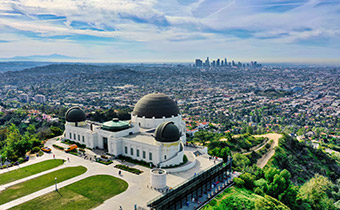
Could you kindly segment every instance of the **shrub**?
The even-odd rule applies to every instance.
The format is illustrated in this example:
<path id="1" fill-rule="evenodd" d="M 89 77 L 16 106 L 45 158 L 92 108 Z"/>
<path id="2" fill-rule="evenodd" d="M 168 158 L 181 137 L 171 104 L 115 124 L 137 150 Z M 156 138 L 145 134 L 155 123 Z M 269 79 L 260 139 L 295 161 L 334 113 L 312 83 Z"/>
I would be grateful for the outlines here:
<path id="1" fill-rule="evenodd" d="M 242 188 L 243 187 L 245 183 L 243 179 L 235 177 L 233 180 L 233 181 L 236 185 L 237 187 Z"/>
<path id="2" fill-rule="evenodd" d="M 24 158 L 20 157 L 19 159 L 18 157 L 18 162 L 21 163 L 25 162 L 24 161 Z"/>
<path id="3" fill-rule="evenodd" d="M 106 165 L 108 165 L 112 163 L 114 162 L 112 160 L 104 161 L 100 159 L 97 159 L 96 162 Z"/>
<path id="4" fill-rule="evenodd" d="M 116 168 L 130 172 L 138 175 L 142 173 L 144 171 L 142 171 L 138 169 L 129 167 L 129 166 L 119 164 L 114 167 Z"/>
<path id="5" fill-rule="evenodd" d="M 33 147 L 31 151 L 32 153 L 36 153 L 40 151 L 40 149 L 37 145 L 36 147 Z"/>
<path id="6" fill-rule="evenodd" d="M 52 145 L 52 146 L 57 149 L 62 150 L 64 150 L 64 148 L 55 144 Z"/>

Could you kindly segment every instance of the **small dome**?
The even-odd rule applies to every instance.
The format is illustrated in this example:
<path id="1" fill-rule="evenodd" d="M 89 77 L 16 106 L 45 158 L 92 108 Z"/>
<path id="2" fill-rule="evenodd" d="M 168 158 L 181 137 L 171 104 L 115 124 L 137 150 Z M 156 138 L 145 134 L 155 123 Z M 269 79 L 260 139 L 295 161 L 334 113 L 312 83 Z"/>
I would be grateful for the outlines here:
<path id="1" fill-rule="evenodd" d="M 172 122 L 163 122 L 156 128 L 155 133 L 155 137 L 156 141 L 163 142 L 175 142 L 179 140 L 181 135 L 177 126 Z"/>
<path id="2" fill-rule="evenodd" d="M 166 95 L 161 93 L 154 93 L 143 96 L 138 102 L 137 102 L 132 113 L 132 115 L 134 115 L 140 117 L 153 118 L 153 117 L 157 118 L 161 118 L 165 117 L 168 118 L 174 116 L 178 116 L 179 114 L 179 110 L 177 104 L 171 99 Z"/>
<path id="3" fill-rule="evenodd" d="M 81 122 L 86 120 L 86 116 L 83 110 L 78 107 L 72 107 L 66 112 L 65 117 L 67 122 Z"/>

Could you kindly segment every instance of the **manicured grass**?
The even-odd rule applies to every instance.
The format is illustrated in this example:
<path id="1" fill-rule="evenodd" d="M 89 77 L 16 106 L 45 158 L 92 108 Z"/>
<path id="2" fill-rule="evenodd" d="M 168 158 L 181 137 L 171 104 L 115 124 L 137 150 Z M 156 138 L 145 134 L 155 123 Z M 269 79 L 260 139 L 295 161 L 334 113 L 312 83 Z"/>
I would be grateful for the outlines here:
<path id="1" fill-rule="evenodd" d="M 15 170 L 1 174 L 0 175 L 0 185 L 1 185 L 15 181 L 32 175 L 51 169 L 63 164 L 65 160 L 59 159 L 55 159 L 51 160 L 48 160 L 34 164 Z"/>
<path id="2" fill-rule="evenodd" d="M 57 181 L 58 183 L 79 175 L 85 173 L 87 169 L 85 167 L 79 166 L 77 167 L 71 167 L 65 168 L 46 174 L 30 180 L 26 181 L 10 187 L 0 192 L 0 205 L 24 196 L 40 190 L 53 185 L 55 184 L 55 177 L 57 177 Z"/>
<path id="3" fill-rule="evenodd" d="M 104 202 L 106 200 L 126 190 L 128 186 L 128 183 L 118 178 L 112 176 L 106 175 L 96 175 L 84 179 L 59 189 L 59 192 L 52 192 L 12 208 L 12 209 L 17 210 L 25 210 L 29 209 L 40 210 L 81 210 L 92 209 Z"/>

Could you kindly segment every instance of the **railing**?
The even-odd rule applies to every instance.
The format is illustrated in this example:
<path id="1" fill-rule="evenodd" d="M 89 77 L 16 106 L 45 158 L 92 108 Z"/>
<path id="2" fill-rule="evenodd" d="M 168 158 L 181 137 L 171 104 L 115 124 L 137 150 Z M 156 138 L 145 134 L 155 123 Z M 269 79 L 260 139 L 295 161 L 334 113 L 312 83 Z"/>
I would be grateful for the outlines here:
<path id="1" fill-rule="evenodd" d="M 195 179 L 199 176 L 208 171 L 214 168 L 224 167 L 226 165 L 230 164 L 230 157 L 229 157 L 227 162 L 226 163 L 222 162 L 217 163 L 219 164 L 213 165 L 209 167 L 205 170 L 198 173 L 194 176 L 185 181 L 184 181 L 181 183 L 172 188 L 169 192 L 163 195 L 160 195 L 151 200 L 147 203 L 148 206 L 156 201 L 161 198 L 165 196 L 169 196 L 177 189 L 183 185 L 184 185 L 190 182 Z"/>

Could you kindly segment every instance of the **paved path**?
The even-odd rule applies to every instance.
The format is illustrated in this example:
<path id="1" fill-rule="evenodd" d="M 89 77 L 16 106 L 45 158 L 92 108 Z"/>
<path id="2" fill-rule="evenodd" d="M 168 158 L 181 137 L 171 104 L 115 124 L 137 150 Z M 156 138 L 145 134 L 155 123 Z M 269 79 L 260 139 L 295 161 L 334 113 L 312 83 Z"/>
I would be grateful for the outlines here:
<path id="1" fill-rule="evenodd" d="M 282 136 L 281 134 L 271 133 L 269 134 L 259 135 L 255 135 L 255 137 L 268 137 L 269 139 L 273 139 L 274 142 L 273 143 L 269 149 L 269 152 L 265 154 L 257 161 L 257 165 L 261 168 L 262 168 L 267 164 L 270 159 L 275 153 L 275 148 L 278 146 L 279 140 Z"/>
<path id="2" fill-rule="evenodd" d="M 28 180 L 33 179 L 37 177 L 41 176 L 45 174 L 51 173 L 51 172 L 59 170 L 66 167 L 68 165 L 64 164 L 59 166 L 58 166 L 49 170 L 44 171 L 37 174 L 32 175 L 15 181 L 2 185 L 0 185 L 0 192 L 5 189 L 12 186 Z"/>
<path id="3" fill-rule="evenodd" d="M 52 159 L 54 153 L 56 158 L 68 160 L 66 159 L 69 158 L 70 162 L 66 161 L 62 166 L 57 168 L 72 166 L 83 166 L 87 168 L 87 172 L 81 175 L 57 184 L 59 188 L 63 187 L 90 176 L 102 174 L 106 174 L 120 178 L 128 182 L 129 185 L 126 191 L 107 200 L 101 205 L 95 208 L 99 210 L 111 210 L 117 209 L 121 206 L 125 209 L 129 210 L 134 209 L 134 205 L 136 204 L 146 209 L 147 202 L 153 198 L 162 194 L 155 190 L 153 190 L 147 187 L 150 183 L 150 169 L 137 165 L 132 166 L 143 171 L 142 175 L 136 175 L 122 170 L 122 174 L 120 177 L 118 174 L 119 169 L 114 168 L 114 165 L 122 163 L 114 159 L 114 163 L 107 166 L 102 164 L 90 161 L 53 148 L 52 145 L 56 143 L 55 139 L 53 139 L 48 141 L 45 145 L 53 149 L 50 154 L 46 154 L 42 157 L 29 161 L 21 166 L 30 165 L 48 159 Z M 173 187 L 181 183 L 198 172 L 205 169 L 214 164 L 214 162 L 204 157 L 199 156 L 196 166 L 188 171 L 181 173 L 169 174 L 167 177 L 167 184 L 169 187 Z M 51 192 L 55 190 L 55 185 L 51 186 L 23 197 L 17 199 L 0 206 L 0 210 L 4 210 L 10 208 Z M 41 173 L 25 178 L 25 181 L 46 173 L 48 172 L 41 172 Z M 9 183 L 8 186 L 12 184 L 13 183 Z M 23 181 L 22 179 L 17 181 Z"/>

